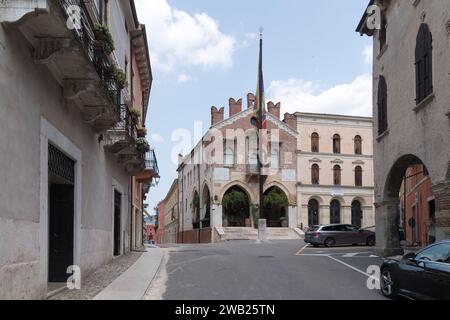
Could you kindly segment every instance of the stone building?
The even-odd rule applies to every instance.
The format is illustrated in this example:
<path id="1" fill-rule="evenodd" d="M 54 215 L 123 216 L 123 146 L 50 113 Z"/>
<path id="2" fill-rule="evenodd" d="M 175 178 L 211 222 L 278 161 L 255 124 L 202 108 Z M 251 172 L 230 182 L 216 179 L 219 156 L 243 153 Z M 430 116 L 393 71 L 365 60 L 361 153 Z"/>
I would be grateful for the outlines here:
<path id="1" fill-rule="evenodd" d="M 81 279 L 116 256 L 131 250 L 140 239 L 137 234 L 142 232 L 142 224 L 136 228 L 132 218 L 132 202 L 138 210 L 142 210 L 142 199 L 157 167 L 145 163 L 146 144 L 135 145 L 138 129 L 142 129 L 145 119 L 152 78 L 144 26 L 139 24 L 133 1 L 36 0 L 32 1 L 1 1 L 0 9 L 0 154 L 2 188 L 0 192 L 0 299 L 40 299 L 63 287 L 71 272 L 66 273 L 72 264 L 80 268 Z M 147 173 L 147 178 L 134 184 L 132 176 Z M 140 116 L 132 117 L 130 111 L 133 105 L 140 111 Z M 103 23 L 108 28 L 97 28 Z"/>
<path id="2" fill-rule="evenodd" d="M 435 234 L 438 241 L 450 237 L 450 77 L 450 6 L 448 0 L 380 1 L 373 0 L 368 4 L 372 6 L 363 16 L 357 28 L 357 32 L 373 37 L 373 94 L 375 126 L 374 131 L 374 156 L 377 246 L 381 254 L 389 255 L 401 252 L 399 230 L 401 222 L 400 205 L 400 188 L 408 168 L 414 165 L 424 165 L 430 179 L 434 196 L 420 200 L 426 202 L 435 201 Z"/>
<path id="3" fill-rule="evenodd" d="M 163 199 L 165 211 L 164 214 L 164 226 L 162 238 L 162 243 L 177 243 L 177 239 L 179 223 L 178 200 L 178 182 L 176 178 L 171 186 L 171 187 L 164 200 Z"/>
<path id="4" fill-rule="evenodd" d="M 372 179 L 371 120 L 366 118 L 311 114 L 286 114 L 280 119 L 281 103 L 268 102 L 267 107 L 268 130 L 264 131 L 263 168 L 265 202 L 263 213 L 267 221 L 269 239 L 299 239 L 303 234 L 302 227 L 306 228 L 309 223 L 329 223 L 329 203 L 338 202 L 342 212 L 342 218 L 336 218 L 333 222 L 351 223 L 351 204 L 359 202 L 358 213 L 364 212 L 362 221 L 355 221 L 365 226 L 373 226 L 372 200 L 373 196 Z M 258 147 L 256 131 L 251 122 L 254 112 L 254 94 L 247 94 L 247 107 L 243 109 L 242 100 L 229 99 L 229 118 L 225 119 L 225 108 L 211 107 L 211 127 L 191 152 L 180 160 L 178 171 L 178 184 L 180 220 L 179 242 L 210 242 L 234 239 L 254 239 L 258 236 L 254 226 L 259 218 Z M 318 201 L 319 220 L 308 220 L 308 206 L 314 200 Z M 317 163 L 322 165 L 320 181 L 311 183 L 311 166 Z M 311 153 L 311 136 L 314 132 L 318 134 L 323 147 Z M 334 186 L 332 169 L 336 165 L 342 166 L 342 179 Z M 335 153 L 331 150 L 335 134 L 341 134 L 342 149 Z M 354 139 L 359 136 L 362 144 L 361 154 L 355 154 Z M 355 186 L 355 170 L 361 168 L 361 185 Z M 335 213 L 335 217 L 340 216 L 339 207 Z"/>
<path id="5" fill-rule="evenodd" d="M 299 221 L 302 226 L 333 223 L 345 223 L 367 228 L 374 226 L 373 203 L 373 175 L 372 118 L 318 114 L 296 113 L 299 135 L 297 155 L 298 171 L 297 193 L 301 203 L 299 215 Z"/>

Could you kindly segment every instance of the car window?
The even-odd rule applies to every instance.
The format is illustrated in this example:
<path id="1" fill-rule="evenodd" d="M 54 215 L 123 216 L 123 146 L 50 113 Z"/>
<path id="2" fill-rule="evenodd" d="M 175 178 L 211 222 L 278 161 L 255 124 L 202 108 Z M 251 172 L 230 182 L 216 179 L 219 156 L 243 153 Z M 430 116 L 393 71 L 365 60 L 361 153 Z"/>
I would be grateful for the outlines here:
<path id="1" fill-rule="evenodd" d="M 351 232 L 355 232 L 360 230 L 356 227 L 351 225 L 346 225 L 348 226 L 345 226 L 346 231 Z"/>
<path id="2" fill-rule="evenodd" d="M 318 231 L 320 227 L 321 226 L 313 226 L 309 227 L 308 231 L 315 232 L 313 231 Z"/>
<path id="3" fill-rule="evenodd" d="M 324 227 L 323 226 L 322 231 L 332 231 L 333 229 L 333 227 L 329 226 L 328 227 Z"/>
<path id="4" fill-rule="evenodd" d="M 418 260 L 423 260 L 428 261 L 439 262 L 450 263 L 450 243 L 441 243 L 443 244 L 438 244 L 423 250 L 423 251 L 419 252 L 416 258 Z"/>

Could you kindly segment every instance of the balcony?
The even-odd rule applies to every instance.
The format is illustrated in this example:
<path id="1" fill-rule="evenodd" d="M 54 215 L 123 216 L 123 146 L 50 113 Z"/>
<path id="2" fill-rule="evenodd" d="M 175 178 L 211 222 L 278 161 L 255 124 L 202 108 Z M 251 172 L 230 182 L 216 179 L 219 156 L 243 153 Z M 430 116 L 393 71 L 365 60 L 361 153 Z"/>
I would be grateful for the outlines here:
<path id="1" fill-rule="evenodd" d="M 105 149 L 116 155 L 120 153 L 123 154 L 136 154 L 136 148 L 134 145 L 137 138 L 137 129 L 135 121 L 133 120 L 129 110 L 128 105 L 122 103 L 119 110 L 119 120 L 114 127 L 106 131 L 103 136 L 105 144 Z"/>
<path id="2" fill-rule="evenodd" d="M 36 64 L 45 65 L 50 71 L 63 89 L 63 96 L 67 105 L 77 107 L 81 110 L 84 121 L 92 126 L 95 132 L 102 132 L 114 126 L 118 120 L 119 108 L 121 101 L 121 90 L 110 74 L 116 64 L 111 53 L 106 51 L 101 41 L 97 41 L 94 32 L 94 26 L 98 21 L 98 15 L 94 3 L 81 0 L 8 0 L 0 2 L 0 22 L 8 29 L 18 30 L 28 40 L 32 48 L 32 56 Z"/>
<path id="3" fill-rule="evenodd" d="M 136 179 L 139 183 L 150 184 L 151 184 L 154 178 L 159 178 L 159 170 L 155 152 L 156 151 L 152 150 L 148 152 L 147 152 L 145 156 L 145 167 L 143 171 L 137 175 L 136 174 Z"/>

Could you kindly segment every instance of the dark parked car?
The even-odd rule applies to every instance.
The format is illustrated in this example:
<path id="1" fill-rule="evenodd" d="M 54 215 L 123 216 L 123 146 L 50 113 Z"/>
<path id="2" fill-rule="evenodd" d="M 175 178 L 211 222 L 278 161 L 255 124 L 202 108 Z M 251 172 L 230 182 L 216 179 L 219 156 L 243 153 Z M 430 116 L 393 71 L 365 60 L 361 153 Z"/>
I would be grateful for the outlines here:
<path id="1" fill-rule="evenodd" d="M 309 228 L 305 235 L 305 242 L 313 245 L 314 246 L 324 245 L 327 247 L 332 247 L 336 245 L 357 245 L 361 244 L 371 246 L 375 246 L 375 233 L 371 231 L 359 228 L 355 226 L 346 224 L 334 224 L 332 225 L 325 225 L 313 226 Z"/>
<path id="2" fill-rule="evenodd" d="M 389 298 L 394 298 L 398 295 L 413 299 L 433 299 L 450 300 L 450 240 L 431 245 L 417 253 L 410 253 L 403 256 L 385 259 L 381 267 L 381 291 L 383 295 Z"/>

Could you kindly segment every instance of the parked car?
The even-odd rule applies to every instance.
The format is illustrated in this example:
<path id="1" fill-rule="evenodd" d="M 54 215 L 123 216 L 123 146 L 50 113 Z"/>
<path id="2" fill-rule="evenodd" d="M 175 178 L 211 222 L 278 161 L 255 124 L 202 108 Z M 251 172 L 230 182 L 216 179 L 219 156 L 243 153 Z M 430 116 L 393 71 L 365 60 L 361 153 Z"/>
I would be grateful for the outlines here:
<path id="1" fill-rule="evenodd" d="M 386 297 L 393 298 L 400 296 L 406 297 L 412 299 L 435 299 L 450 300 L 450 240 L 431 245 L 416 253 L 409 253 L 403 256 L 385 259 L 381 267 L 381 277 L 380 281 L 382 294 Z"/>
<path id="2" fill-rule="evenodd" d="M 361 244 L 369 246 L 375 246 L 375 233 L 371 231 L 359 228 L 355 226 L 346 224 L 333 224 L 331 225 L 324 225 L 312 226 L 305 234 L 305 242 L 313 245 L 314 246 L 324 245 L 327 247 L 332 247 L 336 245 L 357 245 Z"/>

